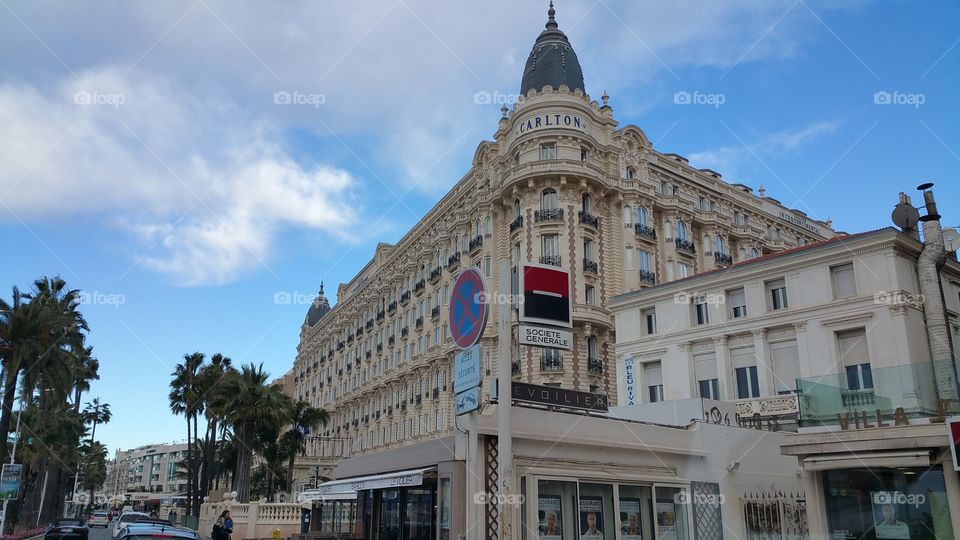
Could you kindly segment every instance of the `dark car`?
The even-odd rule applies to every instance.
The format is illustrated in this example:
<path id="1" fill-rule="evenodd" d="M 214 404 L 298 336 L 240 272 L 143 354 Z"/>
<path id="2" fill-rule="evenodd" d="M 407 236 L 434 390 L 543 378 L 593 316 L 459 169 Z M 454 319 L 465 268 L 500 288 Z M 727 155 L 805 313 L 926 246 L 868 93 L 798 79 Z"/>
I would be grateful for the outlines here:
<path id="1" fill-rule="evenodd" d="M 175 540 L 199 540 L 199 536 L 197 532 L 191 529 L 176 526 L 167 520 L 159 519 L 141 518 L 136 521 L 130 523 L 124 526 L 117 535 L 116 540 L 155 540 L 159 538 L 163 538 Z"/>
<path id="2" fill-rule="evenodd" d="M 87 540 L 90 531 L 81 519 L 73 518 L 57 518 L 50 526 L 44 534 L 44 540 Z"/>

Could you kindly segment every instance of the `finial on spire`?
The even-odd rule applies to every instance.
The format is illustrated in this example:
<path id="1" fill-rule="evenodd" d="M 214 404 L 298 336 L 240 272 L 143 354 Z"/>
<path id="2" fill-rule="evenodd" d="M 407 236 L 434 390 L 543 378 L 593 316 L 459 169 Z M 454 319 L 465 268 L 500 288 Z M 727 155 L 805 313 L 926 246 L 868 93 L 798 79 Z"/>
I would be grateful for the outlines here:
<path id="1" fill-rule="evenodd" d="M 548 21 L 546 25 L 546 29 L 555 29 L 559 27 L 555 19 L 555 14 L 556 12 L 554 8 L 552 0 L 551 0 L 549 4 L 548 15 Z"/>
<path id="2" fill-rule="evenodd" d="M 324 284 L 322 279 L 319 291 L 319 294 L 322 295 L 324 294 Z"/>

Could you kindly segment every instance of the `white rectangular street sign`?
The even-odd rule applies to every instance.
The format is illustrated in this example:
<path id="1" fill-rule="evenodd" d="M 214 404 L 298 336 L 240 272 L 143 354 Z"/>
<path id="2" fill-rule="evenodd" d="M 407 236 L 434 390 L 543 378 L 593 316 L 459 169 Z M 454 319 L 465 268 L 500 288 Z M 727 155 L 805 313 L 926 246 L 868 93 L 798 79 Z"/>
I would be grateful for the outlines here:
<path id="1" fill-rule="evenodd" d="M 534 325 L 519 325 L 519 344 L 524 345 L 572 350 L 572 332 L 565 329 Z"/>
<path id="2" fill-rule="evenodd" d="M 466 414 L 475 410 L 479 407 L 481 400 L 481 389 L 477 386 L 455 395 L 455 414 L 458 415 Z"/>
<path id="3" fill-rule="evenodd" d="M 454 371 L 454 392 L 459 393 L 469 389 L 481 385 L 483 373 L 482 366 L 482 353 L 480 345 L 474 345 L 455 354 Z"/>

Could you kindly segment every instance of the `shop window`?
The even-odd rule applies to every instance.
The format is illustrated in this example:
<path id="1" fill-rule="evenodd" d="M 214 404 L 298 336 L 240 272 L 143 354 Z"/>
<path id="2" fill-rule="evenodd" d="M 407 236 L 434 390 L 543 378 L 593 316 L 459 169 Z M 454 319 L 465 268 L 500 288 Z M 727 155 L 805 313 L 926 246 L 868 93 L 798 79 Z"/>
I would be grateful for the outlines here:
<path id="1" fill-rule="evenodd" d="M 577 521 L 578 517 L 573 506 L 577 500 L 577 482 L 539 480 L 538 489 L 537 512 L 537 525 L 540 540 L 563 540 L 576 538 Z"/>
<path id="2" fill-rule="evenodd" d="M 654 520 L 652 492 L 651 487 L 626 485 L 620 484 L 619 489 L 619 524 L 622 540 L 641 540 L 654 538 Z"/>
<path id="3" fill-rule="evenodd" d="M 434 506 L 434 493 L 432 489 L 415 489 L 411 488 L 406 490 L 405 497 L 406 503 L 404 525 L 403 523 L 404 532 L 403 536 L 404 540 L 431 540 L 435 539 Z"/>
<path id="4" fill-rule="evenodd" d="M 682 540 L 689 540 L 688 519 L 687 515 L 688 507 L 688 496 L 686 488 L 655 486 L 655 493 L 656 500 L 655 507 L 657 538 L 661 539 Z"/>
<path id="5" fill-rule="evenodd" d="M 616 536 L 614 516 L 613 493 L 613 486 L 608 484 L 600 484 L 580 483 L 579 487 L 578 508 L 579 534 L 578 538 L 585 540 L 614 540 Z"/>

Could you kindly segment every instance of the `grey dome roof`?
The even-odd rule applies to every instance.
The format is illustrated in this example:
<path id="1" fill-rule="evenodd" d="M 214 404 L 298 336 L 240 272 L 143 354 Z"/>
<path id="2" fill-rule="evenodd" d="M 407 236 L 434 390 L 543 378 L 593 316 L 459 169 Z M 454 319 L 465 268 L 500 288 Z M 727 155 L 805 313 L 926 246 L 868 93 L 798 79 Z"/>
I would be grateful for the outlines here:
<path id="1" fill-rule="evenodd" d="M 312 327 L 315 324 L 325 315 L 331 310 L 328 299 L 324 296 L 324 288 L 322 282 L 318 294 L 308 311 L 305 322 L 305 324 Z"/>
<path id="2" fill-rule="evenodd" d="M 548 19 L 545 28 L 538 37 L 526 62 L 522 79 L 520 92 L 525 95 L 531 88 L 539 91 L 546 85 L 550 85 L 555 89 L 564 84 L 572 91 L 580 89 L 585 92 L 582 70 L 577 57 L 566 35 L 558 29 L 558 25 L 554 17 L 555 11 L 551 0 L 548 12 Z"/>

